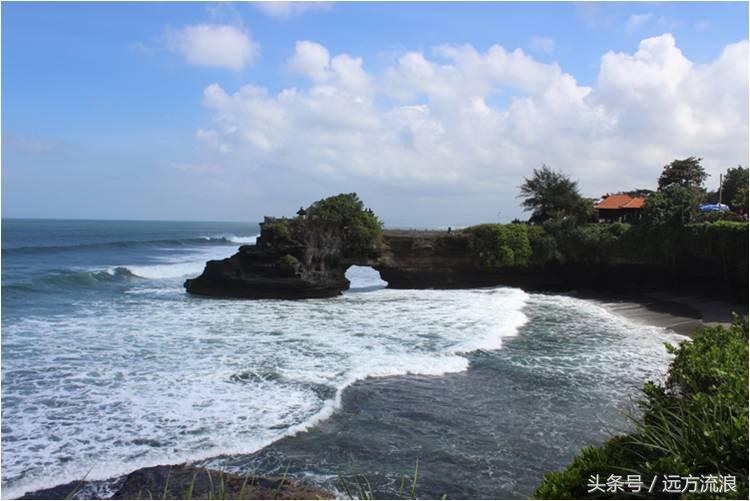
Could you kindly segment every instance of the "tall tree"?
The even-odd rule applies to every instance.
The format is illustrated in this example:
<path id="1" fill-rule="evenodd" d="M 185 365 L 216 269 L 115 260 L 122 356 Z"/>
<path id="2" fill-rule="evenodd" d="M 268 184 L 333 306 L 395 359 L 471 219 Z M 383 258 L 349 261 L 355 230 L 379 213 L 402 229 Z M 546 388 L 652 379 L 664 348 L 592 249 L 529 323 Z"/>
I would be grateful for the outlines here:
<path id="1" fill-rule="evenodd" d="M 576 221 L 583 221 L 589 219 L 593 216 L 593 204 L 580 196 L 577 183 L 562 173 L 555 171 L 543 163 L 541 169 L 534 169 L 532 178 L 526 178 L 520 188 L 520 197 L 523 198 L 522 205 L 525 210 L 532 211 L 530 222 L 541 223 L 551 219 L 564 218 L 570 218 Z"/>
<path id="2" fill-rule="evenodd" d="M 722 185 L 722 201 L 730 206 L 734 210 L 740 212 L 747 213 L 748 207 L 748 184 L 749 180 L 748 173 L 748 169 L 740 165 L 735 168 L 728 168 L 725 174 Z"/>
<path id="3" fill-rule="evenodd" d="M 658 190 L 662 191 L 667 187 L 675 184 L 692 189 L 702 189 L 705 180 L 708 176 L 700 163 L 702 159 L 695 157 L 689 157 L 682 160 L 675 160 L 664 167 L 661 175 L 658 181 Z"/>
<path id="4" fill-rule="evenodd" d="M 658 181 L 658 191 L 647 197 L 643 217 L 644 221 L 648 224 L 655 225 L 681 226 L 691 221 L 697 215 L 700 203 L 705 197 L 705 191 L 703 185 L 707 175 L 700 163 L 701 158 L 690 157 L 682 160 L 675 160 L 664 167 Z"/>

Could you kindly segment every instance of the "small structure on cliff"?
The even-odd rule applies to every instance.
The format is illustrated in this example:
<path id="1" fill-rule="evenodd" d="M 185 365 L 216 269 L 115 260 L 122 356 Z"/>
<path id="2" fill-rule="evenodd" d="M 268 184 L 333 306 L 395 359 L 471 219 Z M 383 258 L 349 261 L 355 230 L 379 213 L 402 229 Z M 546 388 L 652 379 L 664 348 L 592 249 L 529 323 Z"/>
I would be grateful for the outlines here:
<path id="1" fill-rule="evenodd" d="M 639 222 L 641 217 L 641 212 L 645 204 L 645 198 L 641 197 L 634 197 L 623 193 L 606 196 L 594 206 L 600 222 Z"/>

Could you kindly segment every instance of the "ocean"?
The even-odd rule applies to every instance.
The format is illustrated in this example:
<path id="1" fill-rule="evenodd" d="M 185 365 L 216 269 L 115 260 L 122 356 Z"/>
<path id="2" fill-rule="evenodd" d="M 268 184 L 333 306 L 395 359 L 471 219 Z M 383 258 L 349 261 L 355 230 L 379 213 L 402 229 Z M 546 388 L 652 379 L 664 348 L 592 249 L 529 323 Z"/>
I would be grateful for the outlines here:
<path id="1" fill-rule="evenodd" d="M 373 269 L 353 267 L 347 272 L 353 287 L 338 298 L 295 301 L 210 299 L 186 295 L 182 283 L 201 272 L 206 261 L 231 256 L 240 244 L 253 244 L 260 227 L 255 223 L 26 220 L 2 220 L 2 485 L 5 498 L 79 479 L 100 480 L 124 474 L 140 467 L 189 461 L 243 473 L 288 474 L 340 491 L 339 475 L 365 475 L 380 496 L 396 496 L 402 475 L 411 473 L 419 459 L 418 497 L 520 498 L 532 495 L 544 472 L 565 466 L 583 446 L 601 443 L 610 434 L 627 428 L 627 417 L 645 379 L 662 379 L 671 358 L 663 344 L 684 339 L 670 330 L 633 324 L 592 302 L 560 295 L 533 294 L 507 287 L 466 290 L 390 290 Z"/>

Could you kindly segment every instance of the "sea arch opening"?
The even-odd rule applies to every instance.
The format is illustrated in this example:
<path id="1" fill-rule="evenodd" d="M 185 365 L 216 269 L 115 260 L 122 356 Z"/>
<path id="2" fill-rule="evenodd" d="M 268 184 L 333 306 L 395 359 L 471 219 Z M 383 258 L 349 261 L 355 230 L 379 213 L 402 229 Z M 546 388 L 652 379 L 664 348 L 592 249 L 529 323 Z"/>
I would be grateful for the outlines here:
<path id="1" fill-rule="evenodd" d="M 382 279 L 380 272 L 376 269 L 370 266 L 352 265 L 347 268 L 345 275 L 350 282 L 350 286 L 348 292 L 360 293 L 376 291 L 387 287 L 389 283 Z"/>

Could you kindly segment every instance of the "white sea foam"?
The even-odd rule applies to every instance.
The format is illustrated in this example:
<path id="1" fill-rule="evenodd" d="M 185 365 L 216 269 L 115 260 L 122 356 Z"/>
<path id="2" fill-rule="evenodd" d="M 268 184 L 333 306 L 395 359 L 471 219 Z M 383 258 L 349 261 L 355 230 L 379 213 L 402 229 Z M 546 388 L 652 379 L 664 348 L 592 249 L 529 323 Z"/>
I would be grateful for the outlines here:
<path id="1" fill-rule="evenodd" d="M 5 495 L 12 497 L 32 489 L 81 478 L 102 479 L 148 465 L 229 454 L 253 452 L 286 435 L 298 433 L 329 417 L 340 406 L 342 391 L 355 382 L 366 378 L 408 374 L 437 375 L 467 370 L 466 352 L 499 348 L 504 337 L 513 336 L 525 319 L 522 311 L 527 295 L 516 288 L 463 291 L 399 291 L 385 289 L 324 300 L 294 301 L 252 301 L 206 300 L 185 295 L 172 281 L 153 281 L 144 286 L 137 284 L 117 302 L 105 299 L 82 306 L 76 315 L 30 318 L 3 327 L 4 348 L 15 353 L 11 361 L 3 364 L 4 406 L 3 478 Z M 160 272 L 185 263 L 165 263 L 154 267 Z M 129 267 L 137 276 L 145 271 L 137 267 Z"/>
<path id="2" fill-rule="evenodd" d="M 237 243 L 249 245 L 253 245 L 256 243 L 257 239 L 260 235 L 259 234 L 252 236 L 240 236 L 230 235 L 227 239 L 232 242 Z"/>
<path id="3" fill-rule="evenodd" d="M 236 249 L 228 246 L 218 246 L 205 249 L 198 249 L 177 255 L 161 258 L 159 264 L 139 265 L 129 264 L 121 267 L 128 270 L 138 277 L 157 280 L 161 279 L 180 278 L 200 275 L 205 267 L 207 261 L 227 258 L 236 252 Z M 106 271 L 112 273 L 118 267 L 113 267 Z"/>
<path id="4" fill-rule="evenodd" d="M 661 341 L 678 341 L 682 338 L 662 329 L 636 326 L 596 305 L 564 296 L 529 295 L 515 288 L 433 291 L 377 289 L 384 284 L 373 270 L 353 266 L 347 274 L 352 283 L 351 292 L 334 299 L 298 301 L 252 301 L 208 300 L 185 295 L 177 278 L 201 272 L 206 259 L 224 258 L 232 252 L 226 245 L 192 252 L 151 266 L 127 266 L 135 274 L 152 280 L 136 283 L 114 302 L 109 297 L 79 306 L 75 315 L 30 317 L 3 326 L 3 488 L 6 497 L 80 478 L 103 479 L 143 466 L 203 459 L 222 454 L 251 453 L 285 436 L 305 431 L 331 416 L 340 406 L 344 390 L 365 378 L 406 375 L 438 376 L 468 370 L 470 352 L 498 349 L 527 322 L 528 307 L 544 313 L 535 318 L 559 339 L 553 350 L 536 353 L 513 363 L 549 374 L 559 369 L 561 378 L 572 373 L 634 373 L 648 378 L 665 367 L 668 357 Z"/>
<path id="5" fill-rule="evenodd" d="M 238 236 L 230 233 L 228 234 L 220 234 L 209 236 L 202 237 L 206 240 L 226 240 L 230 242 L 237 243 L 245 245 L 255 245 L 257 238 L 261 235 L 257 234 L 258 235 Z"/>

